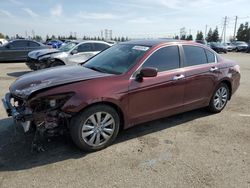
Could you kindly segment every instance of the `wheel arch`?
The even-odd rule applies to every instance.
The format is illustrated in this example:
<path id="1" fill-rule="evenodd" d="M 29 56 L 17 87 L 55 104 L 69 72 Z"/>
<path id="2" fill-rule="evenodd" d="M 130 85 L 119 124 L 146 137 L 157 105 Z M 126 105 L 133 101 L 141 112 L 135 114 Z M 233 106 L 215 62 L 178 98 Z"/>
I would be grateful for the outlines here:
<path id="1" fill-rule="evenodd" d="M 226 79 L 222 80 L 218 83 L 220 84 L 223 83 L 227 85 L 229 89 L 229 94 L 230 92 L 228 100 L 230 100 L 232 95 L 232 85 L 230 81 Z"/>
<path id="2" fill-rule="evenodd" d="M 56 61 L 58 61 L 64 64 L 65 65 L 66 65 L 65 62 L 58 58 L 54 58 L 54 61 L 50 63 L 50 65 Z"/>

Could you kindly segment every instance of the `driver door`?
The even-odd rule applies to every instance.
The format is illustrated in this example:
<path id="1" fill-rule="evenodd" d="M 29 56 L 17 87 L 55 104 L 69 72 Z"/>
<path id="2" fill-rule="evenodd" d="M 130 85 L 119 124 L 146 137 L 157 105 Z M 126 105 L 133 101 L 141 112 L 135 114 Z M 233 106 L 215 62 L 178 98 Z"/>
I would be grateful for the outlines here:
<path id="1" fill-rule="evenodd" d="M 129 115 L 132 122 L 136 124 L 155 119 L 163 117 L 172 113 L 173 114 L 179 111 L 181 106 L 183 105 L 183 101 L 185 84 L 184 72 L 180 67 L 180 63 L 179 46 L 167 46 L 169 47 L 164 47 L 158 50 L 151 55 L 142 66 L 141 68 L 146 67 L 153 67 L 158 69 L 158 75 L 154 77 L 145 78 L 140 82 L 134 78 L 130 80 L 129 93 Z"/>
<path id="2" fill-rule="evenodd" d="M 82 63 L 89 59 L 90 58 L 97 53 L 93 51 L 93 47 L 92 43 L 83 43 L 85 44 L 81 44 L 75 47 L 71 52 L 71 53 L 68 58 L 68 64 L 75 64 Z"/>

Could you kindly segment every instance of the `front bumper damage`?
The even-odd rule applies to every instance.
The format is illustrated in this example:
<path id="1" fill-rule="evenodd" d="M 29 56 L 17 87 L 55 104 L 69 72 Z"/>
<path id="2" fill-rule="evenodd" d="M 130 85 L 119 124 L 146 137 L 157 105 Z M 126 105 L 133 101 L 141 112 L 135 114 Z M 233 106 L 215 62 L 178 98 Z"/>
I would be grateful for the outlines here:
<path id="1" fill-rule="evenodd" d="M 50 134 L 52 137 L 54 133 L 55 133 L 61 128 L 65 127 L 64 125 L 65 123 L 67 128 L 68 124 L 64 122 L 67 122 L 71 115 L 65 113 L 60 110 L 60 108 L 48 109 L 39 112 L 35 111 L 34 111 L 26 104 L 28 103 L 25 99 L 21 99 L 14 97 L 11 93 L 7 93 L 3 99 L 2 98 L 2 102 L 7 114 L 9 117 L 11 116 L 16 124 L 21 124 L 23 127 L 25 132 L 29 131 L 31 124 L 31 123 L 35 125 L 36 129 L 40 130 L 43 129 L 43 132 Z"/>
<path id="2" fill-rule="evenodd" d="M 33 114 L 24 114 L 18 111 L 16 107 L 11 104 L 11 98 L 12 98 L 10 93 L 7 93 L 3 99 L 2 98 L 2 102 L 7 114 L 10 118 L 11 115 L 15 121 L 20 121 L 24 122 L 33 120 Z"/>
<path id="3" fill-rule="evenodd" d="M 56 109 L 47 109 L 46 111 L 38 112 L 34 111 L 27 105 L 28 101 L 21 99 L 17 98 L 8 92 L 2 100 L 2 102 L 8 116 L 13 118 L 14 122 L 18 125 L 22 125 L 24 132 L 28 132 L 32 126 L 35 128 L 35 132 L 34 137 L 32 143 L 32 151 L 36 150 L 39 151 L 43 151 L 42 140 L 46 138 L 62 135 L 68 130 L 69 123 L 69 119 L 71 115 L 65 113 L 60 110 L 60 108 Z"/>
<path id="4" fill-rule="evenodd" d="M 16 107 L 12 105 L 11 100 L 12 98 L 10 93 L 7 93 L 3 99 L 2 98 L 2 102 L 7 114 L 10 118 L 11 115 L 13 119 L 16 124 L 21 124 L 24 130 L 24 132 L 28 132 L 30 128 L 31 124 L 31 120 L 32 122 L 34 118 L 33 115 L 30 110 L 26 108 L 24 111 L 19 111 Z"/>
<path id="5" fill-rule="evenodd" d="M 35 59 L 28 57 L 26 63 L 27 66 L 32 70 L 37 70 L 47 68 L 49 67 L 49 63 L 50 63 L 48 59 L 44 59 L 43 61 L 39 61 L 38 59 Z"/>

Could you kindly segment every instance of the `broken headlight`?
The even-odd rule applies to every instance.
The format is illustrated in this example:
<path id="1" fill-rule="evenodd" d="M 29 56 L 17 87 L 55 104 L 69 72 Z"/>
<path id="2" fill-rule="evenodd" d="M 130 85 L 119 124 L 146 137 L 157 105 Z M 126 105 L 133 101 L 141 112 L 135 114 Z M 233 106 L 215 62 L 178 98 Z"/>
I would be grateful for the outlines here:
<path id="1" fill-rule="evenodd" d="M 62 107 L 68 99 L 72 97 L 74 93 L 63 93 L 65 94 L 52 95 L 39 98 L 31 100 L 30 102 L 30 106 L 34 111 L 39 112 L 49 110 L 53 110 Z"/>

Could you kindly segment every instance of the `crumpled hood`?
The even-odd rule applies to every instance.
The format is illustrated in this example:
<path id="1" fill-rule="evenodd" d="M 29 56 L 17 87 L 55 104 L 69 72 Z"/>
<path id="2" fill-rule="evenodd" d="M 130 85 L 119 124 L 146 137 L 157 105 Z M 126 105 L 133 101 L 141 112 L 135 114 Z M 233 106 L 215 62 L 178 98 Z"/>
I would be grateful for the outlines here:
<path id="1" fill-rule="evenodd" d="M 80 65 L 75 65 L 71 66 L 64 66 L 51 68 L 29 73 L 20 77 L 14 82 L 11 84 L 10 88 L 10 92 L 16 96 L 20 97 L 21 98 L 27 98 L 33 93 L 39 90 L 70 83 L 92 79 L 110 76 L 110 74 L 98 72 L 84 67 Z"/>
<path id="2" fill-rule="evenodd" d="M 48 55 L 54 54 L 57 53 L 62 53 L 60 50 L 56 49 L 42 49 L 40 50 L 35 50 L 28 53 L 28 56 L 33 59 L 37 59 L 43 56 Z"/>

